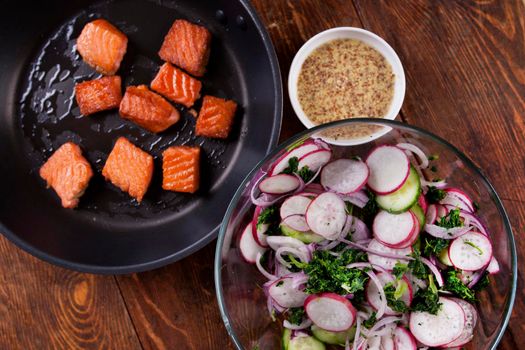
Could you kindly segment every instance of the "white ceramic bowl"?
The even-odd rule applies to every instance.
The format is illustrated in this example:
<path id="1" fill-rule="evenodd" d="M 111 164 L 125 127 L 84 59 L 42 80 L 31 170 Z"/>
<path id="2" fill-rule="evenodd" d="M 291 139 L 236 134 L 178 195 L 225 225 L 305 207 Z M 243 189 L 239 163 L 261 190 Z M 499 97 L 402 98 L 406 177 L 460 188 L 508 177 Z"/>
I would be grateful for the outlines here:
<path id="1" fill-rule="evenodd" d="M 318 47 L 330 41 L 337 39 L 355 39 L 363 42 L 380 52 L 391 65 L 395 78 L 393 99 L 387 113 L 383 118 L 392 120 L 396 118 L 401 108 L 405 94 L 405 77 L 403 67 L 399 58 L 391 46 L 383 39 L 377 35 L 369 31 L 360 28 L 350 27 L 337 27 L 319 33 L 308 40 L 300 49 L 295 56 L 292 62 L 288 78 L 288 89 L 290 100 L 296 114 L 300 120 L 308 129 L 316 126 L 308 117 L 303 110 L 299 102 L 297 88 L 297 83 L 301 68 L 306 58 Z M 383 135 L 391 129 L 384 128 L 363 138 L 356 138 L 345 140 L 325 140 L 331 143 L 343 145 L 353 145 L 365 143 L 377 138 Z"/>

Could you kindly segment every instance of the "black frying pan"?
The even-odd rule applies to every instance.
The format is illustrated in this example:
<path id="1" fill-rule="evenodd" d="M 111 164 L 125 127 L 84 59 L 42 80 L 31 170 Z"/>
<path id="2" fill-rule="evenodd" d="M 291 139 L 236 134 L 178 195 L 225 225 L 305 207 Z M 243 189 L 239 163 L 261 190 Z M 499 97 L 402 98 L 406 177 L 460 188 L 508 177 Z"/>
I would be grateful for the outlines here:
<path id="1" fill-rule="evenodd" d="M 245 175 L 276 143 L 280 127 L 282 108 L 282 95 L 279 68 L 271 42 L 255 12 L 246 0 L 163 0 L 69 1 L 49 0 L 36 2 L 18 1 L 4 2 L 0 17 L 0 230 L 12 241 L 30 253 L 55 264 L 82 271 L 101 273 L 127 273 L 155 268 L 177 260 L 199 249 L 214 238 L 230 198 Z M 84 24 L 98 17 L 103 17 L 119 27 L 129 38 L 128 51 L 119 71 L 125 85 L 149 84 L 162 62 L 156 53 L 174 19 L 183 18 L 205 25 L 212 33 L 213 41 L 208 71 L 203 80 L 203 93 L 234 99 L 240 105 L 231 137 L 224 142 L 194 136 L 194 117 L 183 108 L 181 121 L 160 135 L 151 134 L 120 118 L 116 110 L 82 118 L 72 95 L 74 83 L 100 76 L 78 58 L 73 45 Z M 38 176 L 38 169 L 54 150 L 69 139 L 80 144 L 96 173 L 76 210 L 62 209 L 58 198 Z M 103 179 L 100 173 L 114 142 L 120 136 L 125 136 L 155 156 L 155 175 L 145 198 L 140 205 Z M 201 145 L 203 153 L 201 190 L 195 195 L 179 194 L 161 190 L 160 154 L 168 145 Z"/>

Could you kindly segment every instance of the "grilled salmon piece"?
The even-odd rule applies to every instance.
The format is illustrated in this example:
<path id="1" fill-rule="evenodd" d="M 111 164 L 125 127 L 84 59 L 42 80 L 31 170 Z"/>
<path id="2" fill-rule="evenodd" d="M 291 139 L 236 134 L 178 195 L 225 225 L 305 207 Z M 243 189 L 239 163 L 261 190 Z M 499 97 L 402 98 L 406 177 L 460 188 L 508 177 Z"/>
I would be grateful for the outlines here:
<path id="1" fill-rule="evenodd" d="M 80 198 L 86 189 L 90 180 L 93 175 L 92 169 L 88 161 L 82 156 L 82 152 L 79 146 L 71 142 L 67 142 L 57 149 L 53 154 L 40 169 L 39 174 L 47 183 L 47 187 L 52 187 L 60 198 L 63 208 L 73 208 L 77 207 Z"/>
<path id="2" fill-rule="evenodd" d="M 175 20 L 167 35 L 165 37 L 163 43 L 158 55 L 164 60 L 178 66 L 194 76 L 200 77 L 204 75 L 206 66 L 209 58 L 211 38 L 210 32 L 203 26 L 197 25 L 185 20 Z"/>
<path id="3" fill-rule="evenodd" d="M 80 35 L 77 39 L 77 49 L 85 62 L 104 75 L 114 75 L 118 69 L 127 49 L 127 37 L 109 22 L 103 19 L 97 19 L 85 25 Z"/>
<path id="4" fill-rule="evenodd" d="M 227 138 L 231 129 L 232 124 L 237 105 L 234 101 L 224 99 L 211 96 L 204 96 L 202 106 L 197 119 L 196 126 L 196 135 L 214 138 Z"/>
<path id="5" fill-rule="evenodd" d="M 75 85 L 75 93 L 77 104 L 79 105 L 81 114 L 85 116 L 101 111 L 116 108 L 118 108 L 122 99 L 121 86 L 121 78 L 118 76 L 109 76 L 93 80 L 80 83 Z"/>
<path id="6" fill-rule="evenodd" d="M 157 133 L 165 130 L 177 122 L 180 118 L 179 112 L 167 101 L 161 96 L 151 91 L 144 85 L 138 86 L 130 86 L 128 87 L 120 104 L 119 112 L 122 117 L 130 120 L 142 127 L 154 133 Z"/>
<path id="7" fill-rule="evenodd" d="M 138 202 L 141 202 L 148 188 L 152 178 L 153 172 L 153 157 L 133 144 L 124 137 L 120 137 L 116 142 L 113 149 L 109 155 L 102 171 L 103 176 L 112 183 L 131 196 L 137 199 Z"/>
<path id="8" fill-rule="evenodd" d="M 168 63 L 165 62 L 154 79 L 151 83 L 151 89 L 161 94 L 174 102 L 182 104 L 187 107 L 191 107 L 200 96 L 201 82 Z"/>
<path id="9" fill-rule="evenodd" d="M 176 146 L 171 146 L 163 152 L 163 183 L 162 185 L 163 189 L 178 192 L 193 193 L 197 191 L 199 187 L 200 165 L 200 147 Z"/>

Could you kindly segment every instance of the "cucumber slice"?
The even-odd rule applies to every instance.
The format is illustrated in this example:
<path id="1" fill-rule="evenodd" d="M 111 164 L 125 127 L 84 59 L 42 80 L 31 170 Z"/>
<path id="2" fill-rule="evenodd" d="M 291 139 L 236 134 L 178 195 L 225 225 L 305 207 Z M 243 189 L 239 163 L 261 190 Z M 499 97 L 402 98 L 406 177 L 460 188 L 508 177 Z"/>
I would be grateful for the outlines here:
<path id="1" fill-rule="evenodd" d="M 450 260 L 448 253 L 448 247 L 447 247 L 440 252 L 438 256 L 438 260 L 443 264 L 447 266 L 453 266 L 452 262 Z"/>
<path id="2" fill-rule="evenodd" d="M 354 339 L 356 330 L 355 326 L 351 327 L 349 330 L 340 332 L 333 332 L 325 330 L 320 328 L 315 325 L 311 327 L 312 334 L 319 340 L 325 343 L 333 345 L 339 345 L 344 346 L 347 338 L 347 336 L 351 342 Z"/>
<path id="3" fill-rule="evenodd" d="M 410 209 L 410 210 L 416 217 L 419 223 L 419 226 L 421 232 L 424 228 L 426 221 L 426 217 L 424 212 L 420 205 L 416 203 Z"/>
<path id="4" fill-rule="evenodd" d="M 420 194 L 421 188 L 419 175 L 415 169 L 411 166 L 409 176 L 402 187 L 393 193 L 386 195 L 376 195 L 376 202 L 380 208 L 394 214 L 396 214 L 404 212 L 411 208 L 417 201 Z"/>
<path id="5" fill-rule="evenodd" d="M 299 336 L 290 340 L 288 346 L 287 350 L 326 350 L 325 346 L 322 342 L 311 336 Z"/>
<path id="6" fill-rule="evenodd" d="M 287 350 L 289 349 L 289 345 L 291 338 L 292 331 L 290 329 L 286 328 L 285 327 L 283 332 L 282 339 L 282 346 L 283 350 Z"/>
<path id="7" fill-rule="evenodd" d="M 324 237 L 323 237 L 312 232 L 313 231 L 302 232 L 295 230 L 286 225 L 282 224 L 281 223 L 280 227 L 282 234 L 289 237 L 295 238 L 307 244 L 312 243 L 316 243 L 320 242 L 324 240 Z"/>

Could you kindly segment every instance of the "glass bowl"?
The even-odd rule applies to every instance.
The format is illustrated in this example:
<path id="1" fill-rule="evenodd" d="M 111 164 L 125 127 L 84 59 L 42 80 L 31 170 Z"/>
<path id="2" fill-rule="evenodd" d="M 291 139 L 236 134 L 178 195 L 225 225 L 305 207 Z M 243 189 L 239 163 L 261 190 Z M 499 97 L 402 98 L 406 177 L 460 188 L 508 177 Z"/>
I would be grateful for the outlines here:
<path id="1" fill-rule="evenodd" d="M 260 173 L 264 171 L 290 147 L 308 137 L 321 137 L 332 144 L 334 158 L 357 155 L 363 157 L 376 145 L 388 143 L 392 144 L 404 139 L 419 146 L 428 154 L 438 154 L 439 158 L 435 163 L 438 167 L 435 177 L 446 178 L 449 184 L 464 189 L 480 206 L 479 215 L 487 225 L 494 243 L 494 254 L 500 263 L 501 273 L 491 276 L 491 286 L 479 294 L 478 310 L 480 318 L 476 328 L 473 341 L 468 344 L 466 349 L 496 349 L 510 318 L 515 296 L 517 279 L 517 267 L 516 248 L 510 224 L 504 208 L 493 187 L 477 166 L 455 147 L 446 141 L 422 129 L 395 121 L 380 119 L 360 119 L 356 118 L 322 125 L 302 132 L 283 143 L 257 165 L 244 180 L 231 201 L 221 227 L 216 249 L 215 264 L 215 282 L 217 297 L 223 321 L 233 342 L 238 349 L 279 349 L 281 340 L 281 321 L 272 321 L 268 312 L 265 295 L 262 286 L 267 279 L 260 274 L 255 265 L 248 264 L 241 258 L 238 247 L 238 238 L 243 228 L 252 217 L 254 208 L 250 199 L 250 192 Z M 333 135 L 340 135 L 356 130 L 367 130 L 371 128 L 375 135 L 378 128 L 384 128 L 386 133 L 378 138 L 362 138 L 360 145 L 344 145 L 345 140 Z"/>

